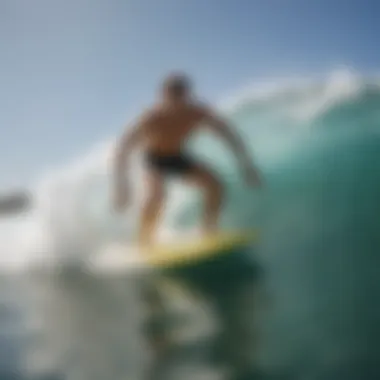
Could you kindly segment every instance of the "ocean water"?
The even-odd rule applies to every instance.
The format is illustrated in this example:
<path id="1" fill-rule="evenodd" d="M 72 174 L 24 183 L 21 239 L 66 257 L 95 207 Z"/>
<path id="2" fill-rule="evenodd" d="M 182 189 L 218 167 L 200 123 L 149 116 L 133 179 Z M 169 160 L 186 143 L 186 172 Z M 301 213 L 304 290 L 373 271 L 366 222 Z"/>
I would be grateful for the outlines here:
<path id="1" fill-rule="evenodd" d="M 377 167 L 380 160 L 380 82 L 343 70 L 318 78 L 298 78 L 257 84 L 231 98 L 219 107 L 242 134 L 264 176 L 265 186 L 259 190 L 246 189 L 236 169 L 236 162 L 223 145 L 208 136 L 197 136 L 192 143 L 193 150 L 223 176 L 227 189 L 227 198 L 221 223 L 225 227 L 255 227 L 261 230 L 262 238 L 251 254 L 265 271 L 265 290 L 271 301 L 257 327 L 261 337 L 255 360 L 266 378 L 281 379 L 359 380 L 380 378 L 378 344 L 380 312 L 378 279 L 380 236 L 377 230 L 380 223 L 380 172 Z M 98 251 L 115 241 L 127 241 L 133 233 L 138 210 L 136 205 L 122 216 L 113 215 L 109 203 L 109 164 L 113 141 L 101 143 L 90 152 L 37 181 L 33 188 L 34 209 L 26 214 L 2 220 L 0 225 L 1 269 L 0 306 L 0 379 L 141 379 L 150 359 L 140 328 L 144 313 L 139 297 L 140 282 L 132 266 L 124 275 L 105 278 L 90 276 L 76 270 L 78 262 L 86 262 Z M 173 182 L 170 189 L 170 202 L 163 218 L 163 232 L 196 227 L 202 200 L 195 191 Z M 207 306 L 180 299 L 179 305 L 191 316 L 191 335 L 201 337 L 210 333 L 214 325 Z M 222 378 L 221 374 L 204 365 L 183 364 L 175 378 Z M 137 200 L 141 192 L 141 169 L 137 159 L 133 174 Z M 59 271 L 63 264 L 72 269 Z"/>

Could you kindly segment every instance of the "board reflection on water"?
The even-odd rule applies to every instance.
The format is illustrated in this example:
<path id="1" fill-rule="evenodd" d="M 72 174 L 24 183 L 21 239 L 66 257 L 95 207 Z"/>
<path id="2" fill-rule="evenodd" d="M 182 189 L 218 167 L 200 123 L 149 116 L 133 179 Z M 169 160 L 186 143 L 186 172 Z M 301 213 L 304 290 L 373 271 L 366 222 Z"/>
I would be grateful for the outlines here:
<path id="1" fill-rule="evenodd" d="M 236 254 L 189 267 L 183 267 L 155 274 L 122 274 L 102 277 L 78 268 L 65 269 L 58 272 L 39 272 L 29 276 L 29 290 L 32 308 L 30 314 L 35 323 L 34 336 L 25 355 L 25 364 L 30 374 L 38 374 L 59 372 L 69 379 L 123 379 L 169 379 L 194 377 L 197 372 L 199 377 L 212 376 L 216 379 L 226 373 L 236 373 L 233 378 L 253 369 L 256 338 L 254 331 L 254 291 L 258 286 L 257 266 L 246 262 L 244 256 Z"/>

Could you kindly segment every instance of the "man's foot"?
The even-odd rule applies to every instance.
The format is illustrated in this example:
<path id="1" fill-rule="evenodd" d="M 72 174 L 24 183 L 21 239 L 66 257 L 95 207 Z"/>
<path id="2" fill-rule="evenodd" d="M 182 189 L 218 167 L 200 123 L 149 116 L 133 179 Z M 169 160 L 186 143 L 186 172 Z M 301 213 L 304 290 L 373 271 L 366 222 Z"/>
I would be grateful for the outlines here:
<path id="1" fill-rule="evenodd" d="M 153 246 L 154 240 L 151 236 L 140 234 L 137 239 L 137 243 L 140 250 L 146 255 L 148 254 L 150 248 Z"/>
<path id="2" fill-rule="evenodd" d="M 141 246 L 148 246 L 148 247 L 152 245 L 153 243 L 152 239 L 143 238 L 139 238 L 138 240 L 138 244 Z"/>
<path id="3" fill-rule="evenodd" d="M 203 227 L 201 231 L 201 236 L 207 238 L 215 236 L 217 234 L 218 230 L 216 226 L 205 226 L 207 227 Z"/>
<path id="4" fill-rule="evenodd" d="M 215 228 L 197 227 L 195 227 L 190 230 L 184 233 L 183 237 L 188 240 L 197 239 L 203 239 L 211 237 L 215 235 L 216 235 L 218 230 Z"/>

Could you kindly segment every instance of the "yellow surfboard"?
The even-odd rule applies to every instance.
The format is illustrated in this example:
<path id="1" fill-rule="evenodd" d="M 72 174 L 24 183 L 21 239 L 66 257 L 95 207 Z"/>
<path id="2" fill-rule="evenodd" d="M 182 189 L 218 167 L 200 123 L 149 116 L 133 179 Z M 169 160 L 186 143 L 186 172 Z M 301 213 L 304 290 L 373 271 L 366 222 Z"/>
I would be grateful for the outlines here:
<path id="1" fill-rule="evenodd" d="M 154 267 L 164 267 L 168 268 L 180 265 L 192 264 L 220 256 L 236 248 L 236 249 L 257 241 L 259 236 L 257 231 L 249 230 L 251 231 L 232 231 L 234 232 L 222 231 L 208 237 L 198 238 L 195 237 L 191 240 L 178 241 L 169 243 L 162 243 L 148 247 L 141 248 L 141 253 L 148 264 Z"/>
<path id="2" fill-rule="evenodd" d="M 148 247 L 144 247 L 137 244 L 120 244 L 104 247 L 98 252 L 94 256 L 89 263 L 92 271 L 103 273 L 110 273 L 139 270 L 174 269 L 181 267 L 192 267 L 197 266 L 212 259 L 216 259 L 229 254 L 235 250 L 251 244 L 257 242 L 259 236 L 258 231 L 249 230 L 247 231 L 221 231 L 211 236 L 206 237 L 186 236 L 178 237 L 174 240 L 165 241 L 154 244 Z"/>

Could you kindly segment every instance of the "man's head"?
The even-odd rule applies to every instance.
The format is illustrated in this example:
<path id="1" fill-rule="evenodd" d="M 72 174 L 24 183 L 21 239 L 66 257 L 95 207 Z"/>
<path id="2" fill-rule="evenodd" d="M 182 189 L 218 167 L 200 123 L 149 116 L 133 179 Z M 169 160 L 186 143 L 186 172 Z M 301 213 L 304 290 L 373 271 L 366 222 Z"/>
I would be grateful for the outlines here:
<path id="1" fill-rule="evenodd" d="M 179 101 L 186 100 L 189 96 L 191 92 L 191 86 L 190 79 L 186 75 L 179 73 L 175 73 L 167 76 L 164 80 L 162 84 L 162 92 L 165 98 L 171 101 Z"/>

